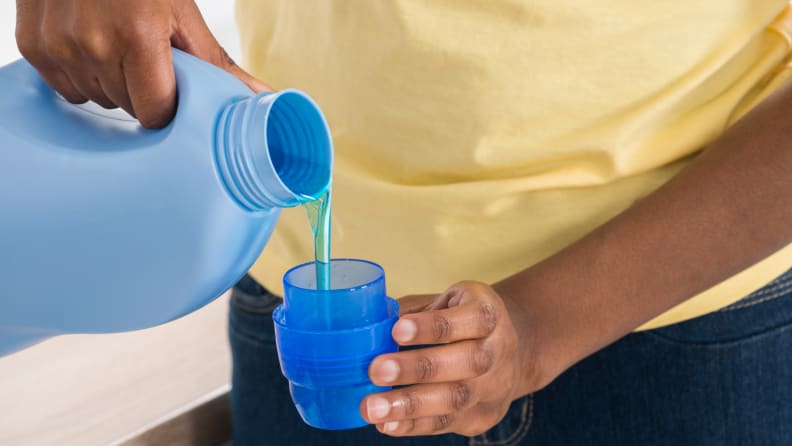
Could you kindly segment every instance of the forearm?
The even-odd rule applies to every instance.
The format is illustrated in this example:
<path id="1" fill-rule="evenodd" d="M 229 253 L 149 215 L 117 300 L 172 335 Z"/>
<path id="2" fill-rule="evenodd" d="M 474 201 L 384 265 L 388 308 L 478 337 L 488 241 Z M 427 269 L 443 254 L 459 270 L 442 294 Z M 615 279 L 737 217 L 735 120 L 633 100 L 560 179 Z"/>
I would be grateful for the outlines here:
<path id="1" fill-rule="evenodd" d="M 519 318 L 518 325 L 523 339 L 535 339 L 527 348 L 529 361 L 540 356 L 552 358 L 553 370 L 537 373 L 553 375 L 626 334 L 657 315 L 764 258 L 792 241 L 792 88 L 786 88 L 771 97 L 710 146 L 685 170 L 664 186 L 600 228 L 556 255 L 495 285 L 496 290 L 508 301 Z M 535 374 L 527 378 L 526 391 L 547 381 Z"/>

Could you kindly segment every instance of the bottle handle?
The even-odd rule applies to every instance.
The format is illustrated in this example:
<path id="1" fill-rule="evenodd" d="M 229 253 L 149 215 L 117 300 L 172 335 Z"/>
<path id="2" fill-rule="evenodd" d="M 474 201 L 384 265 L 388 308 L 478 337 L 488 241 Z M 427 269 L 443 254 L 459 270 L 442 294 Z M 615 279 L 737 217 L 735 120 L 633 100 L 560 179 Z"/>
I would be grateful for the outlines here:
<path id="1" fill-rule="evenodd" d="M 114 109 L 107 109 L 90 100 L 82 104 L 73 104 L 69 102 L 59 93 L 51 88 L 40 76 L 36 69 L 24 59 L 20 61 L 29 66 L 31 77 L 30 81 L 35 81 L 37 91 L 40 97 L 44 100 L 56 101 L 60 106 L 55 108 L 66 112 L 77 111 L 81 113 L 86 113 L 107 120 L 110 124 L 114 123 L 140 124 L 137 119 L 119 107 Z M 174 69 L 176 77 L 176 88 L 178 89 L 181 82 L 185 81 L 184 70 L 187 65 L 193 65 L 200 60 L 176 48 L 172 48 Z M 177 105 L 176 112 L 177 114 L 182 99 L 177 93 Z M 176 115 L 172 118 L 175 119 Z"/>

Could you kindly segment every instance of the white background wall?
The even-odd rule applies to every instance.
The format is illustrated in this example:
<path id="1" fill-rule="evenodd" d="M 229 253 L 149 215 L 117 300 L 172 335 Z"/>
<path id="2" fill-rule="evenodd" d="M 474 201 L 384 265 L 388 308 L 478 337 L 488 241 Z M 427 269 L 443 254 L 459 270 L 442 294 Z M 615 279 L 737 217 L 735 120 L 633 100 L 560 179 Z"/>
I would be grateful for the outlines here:
<path id="1" fill-rule="evenodd" d="M 14 39 L 15 11 L 15 1 L 5 0 L 0 5 L 0 64 L 4 64 L 18 57 L 18 53 Z"/>
<path id="2" fill-rule="evenodd" d="M 201 399 L 228 390 L 230 361 L 226 338 L 227 298 L 222 298 L 197 312 L 162 327 L 125 334 L 62 336 L 0 359 L 0 445 L 74 445 L 85 446 L 111 444 L 169 414 L 179 411 Z M 233 19 L 233 2 L 226 0 L 198 0 L 199 4 L 210 27 L 233 58 L 240 54 Z M 19 57 L 14 40 L 15 1 L 0 0 L 0 66 Z M 45 277 L 38 286 L 47 286 Z"/>

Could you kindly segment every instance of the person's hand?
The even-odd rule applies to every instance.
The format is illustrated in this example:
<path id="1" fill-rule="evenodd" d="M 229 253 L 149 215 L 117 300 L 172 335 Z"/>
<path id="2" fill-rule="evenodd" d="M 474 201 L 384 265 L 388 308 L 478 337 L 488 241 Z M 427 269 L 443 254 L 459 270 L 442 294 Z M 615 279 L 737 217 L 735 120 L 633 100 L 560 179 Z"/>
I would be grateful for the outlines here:
<path id="1" fill-rule="evenodd" d="M 189 0 L 17 0 L 16 38 L 20 52 L 39 72 L 43 79 L 69 102 L 82 103 L 91 100 L 106 108 L 120 107 L 138 119 L 145 128 L 158 128 L 167 124 L 174 114 L 176 105 L 176 88 L 170 47 L 176 47 L 228 71 L 239 78 L 255 91 L 270 90 L 267 86 L 246 73 L 231 60 L 208 29 L 195 2 Z"/>
<path id="2" fill-rule="evenodd" d="M 402 313 L 392 332 L 394 339 L 402 346 L 433 345 L 427 347 L 378 356 L 370 365 L 369 374 L 373 383 L 383 386 L 408 386 L 383 393 L 370 395 L 361 402 L 361 413 L 368 422 L 375 424 L 381 432 L 394 436 L 428 435 L 452 432 L 469 436 L 481 433 L 493 426 L 504 416 L 512 401 L 536 385 L 532 379 L 532 370 L 526 358 L 529 348 L 519 339 L 513 318 L 518 316 L 508 308 L 503 299 L 488 285 L 478 282 L 466 281 L 454 285 L 440 296 L 412 296 L 401 299 Z"/>

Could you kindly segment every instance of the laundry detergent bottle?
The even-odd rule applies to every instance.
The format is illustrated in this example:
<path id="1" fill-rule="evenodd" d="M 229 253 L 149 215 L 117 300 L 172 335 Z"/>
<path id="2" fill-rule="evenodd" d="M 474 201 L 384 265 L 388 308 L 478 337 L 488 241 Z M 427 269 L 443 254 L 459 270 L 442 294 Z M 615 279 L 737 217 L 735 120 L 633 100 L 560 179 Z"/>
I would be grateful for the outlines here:
<path id="1" fill-rule="evenodd" d="M 57 334 L 114 332 L 145 328 L 164 323 L 201 308 L 233 285 L 250 268 L 269 238 L 281 208 L 294 206 L 321 196 L 329 187 L 332 165 L 332 146 L 327 124 L 316 104 L 299 90 L 254 94 L 241 82 L 223 70 L 174 49 L 173 59 L 178 89 L 178 110 L 170 125 L 160 130 L 146 130 L 128 115 L 91 105 L 76 106 L 68 103 L 42 81 L 34 68 L 22 59 L 0 69 L 0 199 L 0 356 Z"/>

